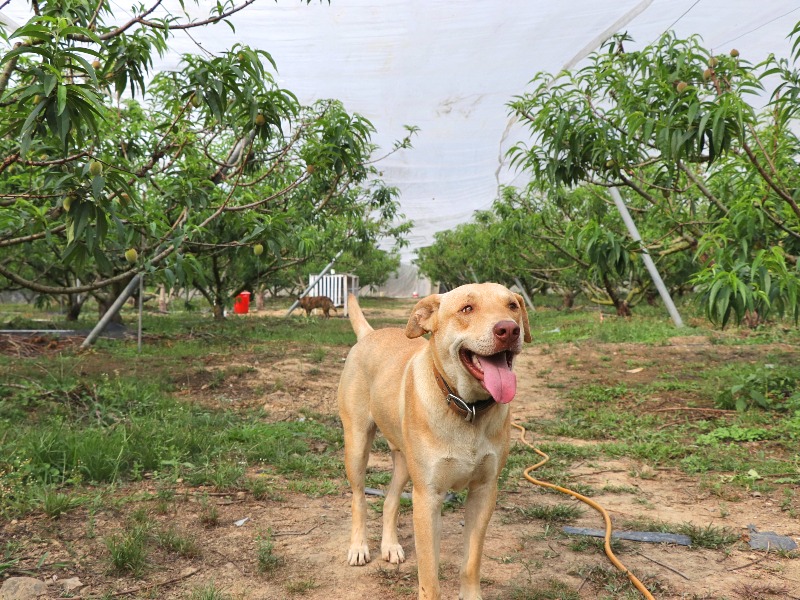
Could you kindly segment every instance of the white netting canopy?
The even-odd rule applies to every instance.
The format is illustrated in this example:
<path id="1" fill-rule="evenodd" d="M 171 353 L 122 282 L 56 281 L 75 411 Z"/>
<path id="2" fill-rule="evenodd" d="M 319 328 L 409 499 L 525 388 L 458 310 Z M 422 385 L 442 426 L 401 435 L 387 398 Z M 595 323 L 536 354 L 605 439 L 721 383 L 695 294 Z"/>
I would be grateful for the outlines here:
<path id="1" fill-rule="evenodd" d="M 335 0 L 309 3 L 258 1 L 231 19 L 235 32 L 223 24 L 175 35 L 171 53 L 157 64 L 156 69 L 177 69 L 179 53 L 223 50 L 238 42 L 268 51 L 278 64 L 278 83 L 297 94 L 303 103 L 325 98 L 340 98 L 348 109 L 369 118 L 378 130 L 374 140 L 385 150 L 405 135 L 404 124 L 420 127 L 412 148 L 393 155 L 382 166 L 385 181 L 400 188 L 402 212 L 416 223 L 403 259 L 410 262 L 414 249 L 431 243 L 435 232 L 469 220 L 475 210 L 489 208 L 500 184 L 514 183 L 518 174 L 506 168 L 505 151 L 525 135 L 509 118 L 507 103 L 524 89 L 537 71 L 555 72 L 578 63 L 615 32 L 628 31 L 638 48 L 654 41 L 669 28 L 682 37 L 698 33 L 711 51 L 726 52 L 735 46 L 744 58 L 755 64 L 771 53 L 788 57 L 791 49 L 787 35 L 800 18 L 800 7 L 796 0 L 569 0 L 562 1 L 520 0 L 457 2 L 453 0 Z M 28 2 L 12 0 L 3 14 L 22 23 L 28 16 Z M 203 0 L 199 8 L 188 1 L 185 10 L 198 17 L 207 16 L 211 2 Z M 182 14 L 176 0 L 167 0 L 154 14 Z M 131 15 L 121 0 L 114 0 L 121 21 Z"/>

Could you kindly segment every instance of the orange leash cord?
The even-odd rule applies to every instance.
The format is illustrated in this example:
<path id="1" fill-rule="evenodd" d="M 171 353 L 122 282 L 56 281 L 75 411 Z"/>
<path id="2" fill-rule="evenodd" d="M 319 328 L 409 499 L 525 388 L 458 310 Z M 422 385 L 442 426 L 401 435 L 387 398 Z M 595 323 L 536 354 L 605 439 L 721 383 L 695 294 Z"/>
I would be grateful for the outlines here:
<path id="1" fill-rule="evenodd" d="M 631 582 L 647 600 L 655 600 L 652 595 L 636 576 L 627 569 L 616 557 L 611 548 L 611 541 L 612 523 L 609 515 L 604 508 L 592 500 L 572 490 L 565 488 L 533 478 L 530 473 L 549 461 L 549 456 L 528 442 L 525 438 L 526 432 L 525 428 L 513 422 L 512 426 L 521 431 L 520 441 L 544 459 L 540 462 L 525 469 L 523 476 L 531 483 L 567 494 L 587 504 L 601 514 L 605 523 L 604 551 L 607 556 L 614 566 L 628 577 Z"/>

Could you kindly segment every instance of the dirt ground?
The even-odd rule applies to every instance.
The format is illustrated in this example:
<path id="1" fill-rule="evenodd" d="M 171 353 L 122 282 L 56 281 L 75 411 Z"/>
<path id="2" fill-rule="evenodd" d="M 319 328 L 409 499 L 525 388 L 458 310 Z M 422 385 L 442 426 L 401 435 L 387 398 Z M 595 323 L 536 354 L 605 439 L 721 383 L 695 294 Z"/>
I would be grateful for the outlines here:
<path id="1" fill-rule="evenodd" d="M 400 516 L 400 536 L 408 560 L 397 568 L 380 560 L 380 513 L 372 510 L 369 522 L 373 562 L 364 567 L 348 567 L 346 560 L 350 521 L 350 493 L 345 487 L 339 494 L 311 497 L 284 489 L 258 502 L 247 492 L 210 495 L 220 514 L 217 527 L 205 527 L 199 519 L 201 504 L 196 490 L 178 491 L 178 500 L 166 515 L 152 509 L 150 519 L 173 525 L 198 540 L 202 553 L 196 558 L 152 557 L 157 568 L 149 570 L 144 580 L 119 579 L 105 570 L 103 537 L 115 530 L 132 507 L 128 504 L 90 516 L 83 508 L 54 521 L 40 516 L 6 524 L 4 536 L 25 540 L 32 559 L 47 550 L 47 564 L 70 563 L 67 569 L 51 571 L 61 579 L 76 575 L 87 586 L 80 591 L 81 598 L 113 592 L 127 598 L 189 598 L 194 590 L 211 583 L 234 599 L 275 599 L 303 597 L 313 600 L 402 599 L 416 597 L 416 560 L 410 511 Z M 580 483 L 639 492 L 601 492 L 592 498 L 606 508 L 616 523 L 637 518 L 676 523 L 724 526 L 741 533 L 743 542 L 724 550 L 695 549 L 674 545 L 626 542 L 617 557 L 661 599 L 719 599 L 800 598 L 800 558 L 784 553 L 751 550 L 746 542 L 748 524 L 800 540 L 800 521 L 781 508 L 782 493 L 751 493 L 740 487 L 725 487 L 726 493 L 713 492 L 697 478 L 674 470 L 652 470 L 629 459 L 593 460 L 573 464 L 570 472 Z M 618 597 L 598 575 L 598 568 L 613 570 L 599 548 L 576 552 L 574 539 L 560 535 L 560 525 L 522 518 L 519 508 L 534 505 L 578 502 L 520 481 L 516 488 L 502 493 L 489 529 L 483 563 L 484 599 L 561 597 L 557 595 L 536 596 L 531 592 L 557 579 L 584 598 Z M 657 369 L 630 369 L 632 357 L 642 364 L 685 364 L 708 351 L 724 362 L 726 353 L 743 351 L 712 345 L 705 337 L 676 338 L 668 346 L 618 345 L 544 347 L 535 343 L 527 347 L 517 364 L 518 392 L 512 404 L 515 421 L 530 422 L 554 415 L 562 401 L 564 386 L 591 379 L 603 384 L 649 380 Z M 345 350 L 338 356 L 328 356 L 317 365 L 290 354 L 278 362 L 249 360 L 247 372 L 215 390 L 190 380 L 181 394 L 187 400 L 244 407 L 262 407 L 270 420 L 302 419 L 301 408 L 325 415 L 336 413 L 335 391 Z M 463 508 L 444 513 L 441 549 L 443 596 L 457 599 Z M 255 557 L 258 536 L 271 529 L 277 554 L 283 562 L 271 578 L 259 573 Z M 572 526 L 602 528 L 602 519 L 588 507 Z M 372 453 L 371 469 L 389 471 L 388 455 Z M 685 399 L 664 395 L 662 407 L 685 407 Z M 157 493 L 157 484 L 145 482 L 134 491 Z M 531 442 L 552 441 L 533 430 L 528 434 Z M 516 588 L 527 590 L 529 595 L 513 595 Z"/>

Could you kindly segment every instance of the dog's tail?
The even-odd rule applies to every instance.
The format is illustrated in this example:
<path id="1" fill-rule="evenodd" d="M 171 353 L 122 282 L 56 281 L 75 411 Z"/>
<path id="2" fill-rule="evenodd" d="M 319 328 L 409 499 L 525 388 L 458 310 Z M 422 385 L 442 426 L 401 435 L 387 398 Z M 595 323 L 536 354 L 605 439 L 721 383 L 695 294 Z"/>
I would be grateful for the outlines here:
<path id="1" fill-rule="evenodd" d="M 359 340 L 373 330 L 372 326 L 366 320 L 356 298 L 353 294 L 349 294 L 348 297 L 348 306 L 347 304 L 349 319 L 358 339 Z"/>

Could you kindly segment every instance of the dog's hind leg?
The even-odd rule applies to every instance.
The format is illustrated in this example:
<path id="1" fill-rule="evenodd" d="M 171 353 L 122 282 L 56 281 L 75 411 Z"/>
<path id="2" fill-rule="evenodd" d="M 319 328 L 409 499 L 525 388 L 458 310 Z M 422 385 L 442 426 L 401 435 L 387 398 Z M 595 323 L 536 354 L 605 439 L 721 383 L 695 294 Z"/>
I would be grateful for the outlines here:
<path id="1" fill-rule="evenodd" d="M 401 494 L 410 477 L 404 455 L 399 450 L 392 448 L 393 474 L 385 499 L 383 509 L 383 531 L 381 549 L 382 558 L 393 564 L 404 562 L 405 558 L 403 549 L 399 542 L 397 534 L 397 526 Z"/>
<path id="2" fill-rule="evenodd" d="M 363 428 L 350 422 L 350 427 L 345 427 L 345 464 L 347 476 L 352 490 L 352 526 L 350 547 L 348 551 L 348 563 L 352 566 L 359 566 L 367 564 L 370 560 L 366 529 L 367 511 L 367 504 L 365 496 L 365 477 L 370 449 L 377 429 L 374 423 Z"/>

